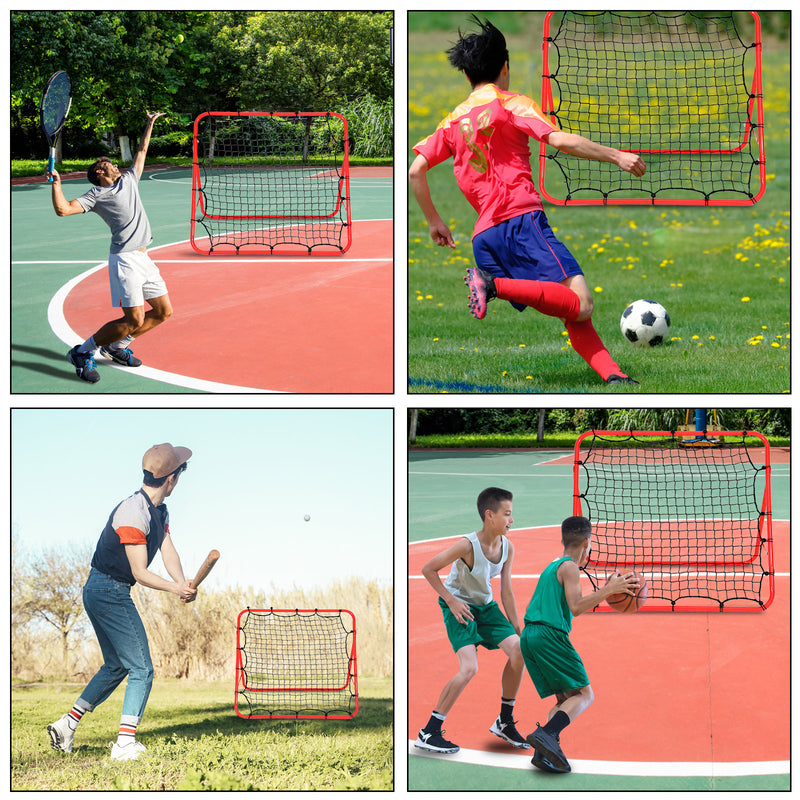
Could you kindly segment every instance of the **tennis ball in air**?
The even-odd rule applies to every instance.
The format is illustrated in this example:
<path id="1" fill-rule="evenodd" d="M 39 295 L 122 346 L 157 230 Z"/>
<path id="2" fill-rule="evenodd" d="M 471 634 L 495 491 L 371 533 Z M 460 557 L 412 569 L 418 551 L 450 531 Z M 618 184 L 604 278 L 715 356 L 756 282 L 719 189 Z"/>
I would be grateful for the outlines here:
<path id="1" fill-rule="evenodd" d="M 175 41 L 178 45 L 179 44 L 183 43 L 184 39 L 185 38 L 183 34 L 179 34 L 175 37 Z"/>

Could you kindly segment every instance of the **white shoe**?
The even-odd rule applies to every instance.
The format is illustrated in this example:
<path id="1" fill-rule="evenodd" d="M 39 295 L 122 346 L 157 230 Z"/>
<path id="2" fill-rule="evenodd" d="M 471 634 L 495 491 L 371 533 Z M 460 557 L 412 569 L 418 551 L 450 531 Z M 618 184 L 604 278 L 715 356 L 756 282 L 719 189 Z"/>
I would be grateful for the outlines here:
<path id="1" fill-rule="evenodd" d="M 132 760 L 136 759 L 146 751 L 146 746 L 135 740 L 127 745 L 121 745 L 117 742 L 110 743 L 111 749 L 111 760 Z"/>
<path id="2" fill-rule="evenodd" d="M 66 714 L 57 721 L 47 726 L 47 730 L 50 736 L 52 749 L 59 750 L 67 753 L 72 752 L 74 737 L 74 731 L 69 725 L 69 715 Z"/>

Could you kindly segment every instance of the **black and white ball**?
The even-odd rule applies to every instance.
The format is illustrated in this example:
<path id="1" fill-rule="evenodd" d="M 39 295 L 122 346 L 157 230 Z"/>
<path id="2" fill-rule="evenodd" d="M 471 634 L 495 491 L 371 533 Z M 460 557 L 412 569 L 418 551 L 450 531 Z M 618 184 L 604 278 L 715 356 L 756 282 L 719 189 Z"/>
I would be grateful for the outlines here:
<path id="1" fill-rule="evenodd" d="M 665 341 L 670 329 L 670 318 L 665 308 L 660 304 L 652 300 L 640 299 L 628 305 L 623 313 L 620 323 L 621 332 L 626 339 L 636 346 L 656 346 Z"/>

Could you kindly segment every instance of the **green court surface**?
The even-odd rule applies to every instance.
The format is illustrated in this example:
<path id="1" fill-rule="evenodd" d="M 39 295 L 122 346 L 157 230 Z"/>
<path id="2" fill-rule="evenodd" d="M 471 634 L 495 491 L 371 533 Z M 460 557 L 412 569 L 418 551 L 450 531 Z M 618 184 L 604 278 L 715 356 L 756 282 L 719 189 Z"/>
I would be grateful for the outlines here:
<path id="1" fill-rule="evenodd" d="M 92 386 L 76 379 L 73 367 L 64 360 L 67 352 L 76 341 L 67 344 L 55 332 L 48 315 L 49 305 L 66 284 L 91 269 L 107 262 L 110 237 L 109 229 L 95 213 L 58 218 L 52 209 L 50 184 L 38 182 L 11 186 L 11 392 L 16 393 L 150 393 L 203 391 L 165 379 L 155 379 L 123 369 L 103 368 L 101 383 Z M 153 248 L 188 242 L 191 210 L 191 170 L 187 169 L 146 169 L 139 190 L 153 231 Z M 352 218 L 356 226 L 360 220 L 391 220 L 394 211 L 391 170 L 385 168 L 370 177 L 367 169 L 351 175 Z M 69 201 L 91 188 L 84 176 L 64 178 L 62 190 Z M 206 276 L 199 280 L 205 310 L 214 309 L 214 283 Z M 274 301 L 274 280 L 265 278 L 264 285 L 251 287 L 254 294 L 263 295 L 265 309 Z M 220 353 L 230 335 L 229 326 L 238 327 L 242 320 L 227 318 L 219 323 Z M 225 270 L 236 270 L 232 259 L 225 259 L 216 278 L 225 281 Z M 105 307 L 100 309 L 107 320 L 120 316 L 110 305 L 110 296 Z M 199 310 L 180 308 L 184 320 Z M 391 260 L 391 238 L 386 243 L 387 258 Z M 271 346 L 279 346 L 279 331 Z"/>
<path id="2" fill-rule="evenodd" d="M 777 635 L 789 624 L 789 569 L 790 469 L 788 448 L 772 448 L 771 500 L 776 542 L 776 601 L 762 614 L 727 614 L 686 613 L 637 615 L 629 622 L 624 615 L 600 615 L 604 621 L 580 619 L 573 632 L 579 652 L 586 648 L 592 674 L 598 679 L 598 703 L 569 730 L 572 747 L 580 740 L 571 775 L 549 775 L 530 767 L 530 752 L 513 751 L 487 732 L 494 709 L 495 682 L 504 659 L 482 650 L 478 661 L 484 665 L 448 716 L 450 738 L 463 747 L 454 757 L 424 753 L 412 745 L 419 726 L 431 711 L 427 705 L 456 666 L 443 637 L 433 594 L 419 572 L 422 562 L 438 551 L 435 540 L 464 535 L 481 527 L 475 503 L 479 491 L 493 485 L 514 492 L 512 536 L 516 549 L 514 586 L 518 610 L 522 616 L 536 576 L 546 559 L 534 558 L 534 567 L 526 566 L 531 547 L 538 554 L 541 538 L 555 548 L 561 521 L 572 513 L 573 450 L 413 450 L 408 453 L 409 656 L 408 790 L 462 791 L 471 789 L 525 791 L 788 791 L 789 773 L 787 721 L 778 701 L 780 686 L 769 699 L 763 696 L 757 728 L 765 754 L 750 759 L 736 752 L 736 725 L 746 728 L 759 690 L 743 702 L 749 711 L 743 712 L 734 701 L 726 711 L 731 686 L 739 686 L 733 664 L 746 676 L 755 668 L 754 651 L 764 660 L 770 647 L 776 647 L 775 680 L 788 680 L 788 636 Z M 642 741 L 655 757 L 639 757 L 627 746 L 613 747 L 604 739 L 605 750 L 619 753 L 617 761 L 592 753 L 591 737 L 615 724 L 612 718 L 629 690 L 615 685 L 613 666 L 601 669 L 607 648 L 596 636 L 601 628 L 613 642 L 618 634 L 637 637 L 636 656 L 649 666 L 634 667 L 630 677 L 646 681 L 642 693 L 667 678 L 645 670 L 657 668 L 659 649 L 674 637 L 689 647 L 707 673 L 684 683 L 693 692 L 710 695 L 708 729 L 726 733 L 701 739 L 711 757 L 673 758 L 661 755 L 645 708 L 632 709 L 631 736 Z M 530 725 L 533 711 L 548 705 L 534 696 L 524 677 L 515 715 Z M 673 713 L 655 696 L 649 718 L 657 725 Z M 692 698 L 683 696 L 674 717 L 682 724 L 692 713 Z M 775 731 L 774 752 L 770 745 L 765 730 Z M 611 742 L 620 742 L 622 721 Z M 488 692 L 489 709 L 483 708 L 484 692 Z"/>

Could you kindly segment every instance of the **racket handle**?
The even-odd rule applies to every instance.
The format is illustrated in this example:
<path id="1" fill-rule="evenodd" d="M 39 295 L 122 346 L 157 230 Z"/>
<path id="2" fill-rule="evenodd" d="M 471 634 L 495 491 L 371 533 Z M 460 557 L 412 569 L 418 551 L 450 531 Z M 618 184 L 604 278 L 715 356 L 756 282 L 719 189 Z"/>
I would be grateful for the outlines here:
<path id="1" fill-rule="evenodd" d="M 48 162 L 47 171 L 49 173 L 53 172 L 55 161 L 55 148 L 51 148 Z M 51 174 L 48 177 L 48 182 L 53 182 L 53 178 Z"/>

